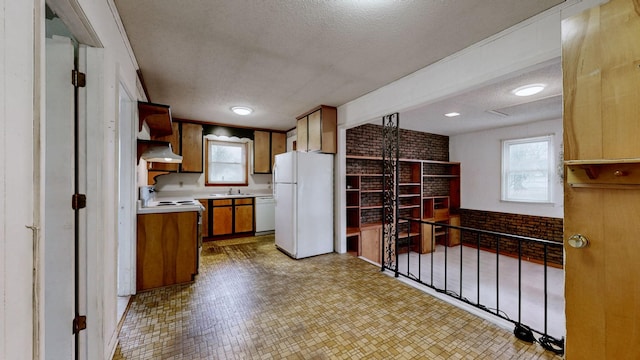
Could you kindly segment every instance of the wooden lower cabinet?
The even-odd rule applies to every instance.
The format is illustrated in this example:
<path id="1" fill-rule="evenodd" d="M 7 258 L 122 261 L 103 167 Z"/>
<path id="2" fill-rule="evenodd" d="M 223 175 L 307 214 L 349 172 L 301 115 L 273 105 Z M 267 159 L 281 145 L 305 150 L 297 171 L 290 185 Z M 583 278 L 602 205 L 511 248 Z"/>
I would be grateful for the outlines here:
<path id="1" fill-rule="evenodd" d="M 448 237 L 447 246 L 455 246 L 460 245 L 461 241 L 461 237 L 460 230 L 450 228 Z M 460 216 L 458 215 L 452 215 L 449 219 L 449 225 L 456 226 L 460 226 Z"/>
<path id="2" fill-rule="evenodd" d="M 174 213 L 142 214 L 137 216 L 136 276 L 136 289 L 139 291 L 193 281 L 194 277 L 197 272 L 198 240 L 198 212 L 176 212 Z"/>
<path id="3" fill-rule="evenodd" d="M 204 238 L 212 237 L 218 239 L 223 238 L 234 237 L 235 235 L 251 233 L 255 231 L 254 210 L 254 197 L 249 198 L 235 198 L 221 199 L 199 200 L 205 207 L 203 214 L 202 234 Z"/>
<path id="4" fill-rule="evenodd" d="M 380 264 L 381 262 L 381 252 L 382 230 L 382 225 L 373 225 L 371 226 L 362 226 L 360 234 L 360 256 L 361 256 L 373 262 Z"/>
<path id="5" fill-rule="evenodd" d="M 433 252 L 435 248 L 435 242 L 433 230 L 433 225 L 426 224 L 422 224 L 421 242 L 420 251 L 423 254 Z M 432 221 L 431 219 L 427 219 L 424 221 Z"/>
<path id="6" fill-rule="evenodd" d="M 244 199 L 235 199 L 234 204 L 235 217 L 234 220 L 234 233 L 254 232 L 254 213 L 253 198 L 246 198 Z"/>
<path id="7" fill-rule="evenodd" d="M 212 229 L 212 236 L 228 235 L 233 233 L 233 204 L 231 199 L 226 199 L 224 200 L 213 200 L 213 205 L 211 209 L 213 216 L 213 223 L 211 227 Z"/>

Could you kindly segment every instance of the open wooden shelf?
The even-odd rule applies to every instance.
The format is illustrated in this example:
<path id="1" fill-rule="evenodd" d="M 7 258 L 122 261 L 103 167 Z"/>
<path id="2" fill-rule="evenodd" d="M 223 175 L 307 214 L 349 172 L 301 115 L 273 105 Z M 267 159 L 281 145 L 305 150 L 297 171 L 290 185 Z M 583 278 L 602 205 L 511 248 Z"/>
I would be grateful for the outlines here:
<path id="1" fill-rule="evenodd" d="M 640 187 L 640 158 L 633 158 L 629 159 L 606 159 L 584 160 L 576 160 L 564 161 L 568 170 L 566 174 L 567 183 L 573 187 L 613 188 L 620 189 L 636 189 Z"/>

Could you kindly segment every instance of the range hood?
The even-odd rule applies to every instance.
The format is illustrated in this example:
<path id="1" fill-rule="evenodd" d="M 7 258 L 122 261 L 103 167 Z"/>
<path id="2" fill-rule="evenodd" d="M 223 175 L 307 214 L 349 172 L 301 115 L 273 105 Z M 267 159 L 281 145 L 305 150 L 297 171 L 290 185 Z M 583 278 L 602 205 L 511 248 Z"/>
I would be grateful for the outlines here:
<path id="1" fill-rule="evenodd" d="M 182 163 L 183 157 L 174 153 L 172 149 L 171 143 L 160 141 L 138 140 L 138 160 L 141 158 L 149 162 L 172 163 Z"/>

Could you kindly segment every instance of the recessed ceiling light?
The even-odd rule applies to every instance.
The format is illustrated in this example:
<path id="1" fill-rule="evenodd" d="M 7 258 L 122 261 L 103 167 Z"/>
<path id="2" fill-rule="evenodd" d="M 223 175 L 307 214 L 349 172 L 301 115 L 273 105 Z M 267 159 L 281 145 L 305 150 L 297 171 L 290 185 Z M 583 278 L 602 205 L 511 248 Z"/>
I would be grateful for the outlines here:
<path id="1" fill-rule="evenodd" d="M 517 96 L 530 96 L 538 93 L 542 91 L 547 86 L 544 84 L 531 84 L 523 86 L 522 86 L 512 90 L 512 93 Z"/>
<path id="2" fill-rule="evenodd" d="M 446 117 L 455 117 L 461 115 L 460 113 L 456 112 L 452 112 L 444 114 Z"/>
<path id="3" fill-rule="evenodd" d="M 242 106 L 235 106 L 230 109 L 233 111 L 233 112 L 239 115 L 245 116 L 250 114 L 254 111 L 251 108 Z"/>

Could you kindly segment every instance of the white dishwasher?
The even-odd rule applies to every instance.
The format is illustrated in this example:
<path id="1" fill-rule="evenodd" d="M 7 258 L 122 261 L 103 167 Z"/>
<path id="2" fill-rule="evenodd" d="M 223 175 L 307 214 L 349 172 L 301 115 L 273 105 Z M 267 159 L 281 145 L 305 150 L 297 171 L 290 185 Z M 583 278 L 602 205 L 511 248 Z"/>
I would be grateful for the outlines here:
<path id="1" fill-rule="evenodd" d="M 256 232 L 256 235 L 260 235 L 264 234 L 273 233 L 275 229 L 275 201 L 272 195 L 267 196 L 257 196 L 255 199 Z"/>

